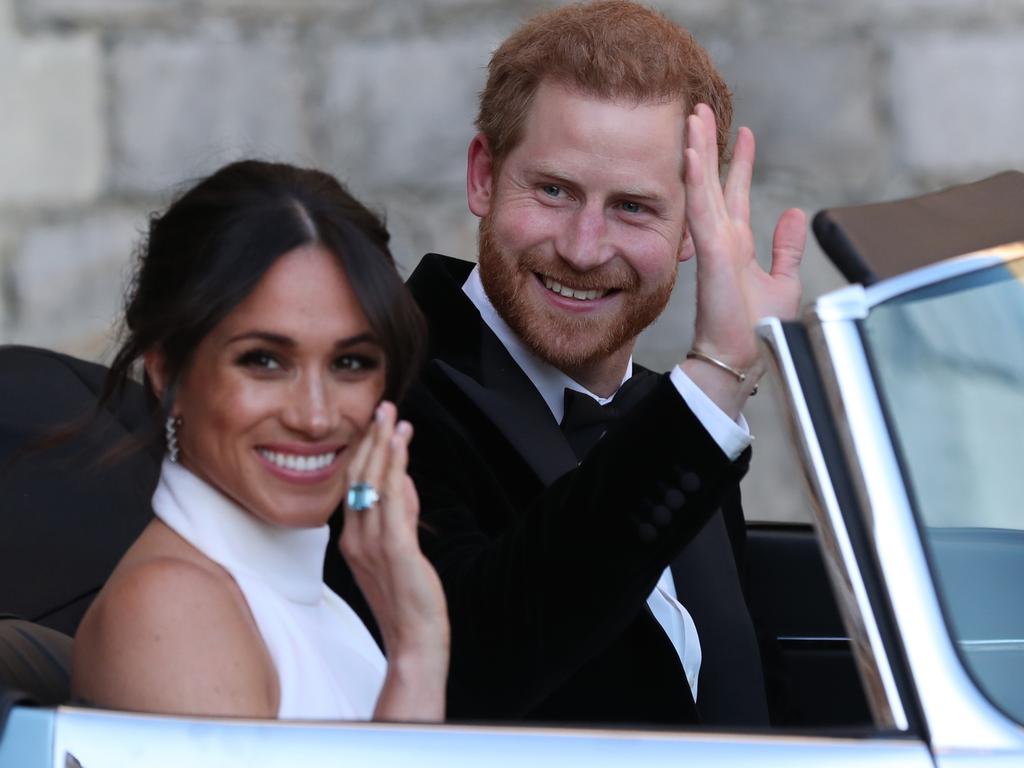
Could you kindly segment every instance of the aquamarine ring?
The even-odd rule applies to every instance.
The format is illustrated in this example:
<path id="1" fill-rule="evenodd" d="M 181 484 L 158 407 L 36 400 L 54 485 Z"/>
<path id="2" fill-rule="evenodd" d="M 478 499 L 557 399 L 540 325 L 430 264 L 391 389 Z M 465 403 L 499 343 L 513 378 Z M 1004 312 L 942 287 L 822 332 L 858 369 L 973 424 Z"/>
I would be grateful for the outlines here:
<path id="1" fill-rule="evenodd" d="M 346 499 L 346 506 L 355 511 L 363 511 L 369 509 L 379 501 L 380 497 L 377 491 L 371 484 L 360 482 L 352 485 L 347 494 Z"/>

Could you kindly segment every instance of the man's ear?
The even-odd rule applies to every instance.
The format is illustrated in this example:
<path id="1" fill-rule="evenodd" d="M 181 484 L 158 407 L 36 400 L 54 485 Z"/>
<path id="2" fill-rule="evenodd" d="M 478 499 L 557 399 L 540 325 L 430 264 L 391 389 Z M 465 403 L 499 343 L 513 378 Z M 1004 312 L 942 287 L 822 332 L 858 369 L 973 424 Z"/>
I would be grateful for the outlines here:
<path id="1" fill-rule="evenodd" d="M 153 348 L 144 353 L 143 358 L 144 367 L 147 377 L 150 382 L 158 401 L 162 402 L 166 391 L 167 382 L 165 357 L 161 349 L 157 348 Z"/>
<path id="2" fill-rule="evenodd" d="M 485 217 L 491 209 L 494 181 L 494 164 L 488 140 L 483 133 L 478 133 L 471 141 L 468 148 L 467 167 L 467 196 L 468 206 L 473 214 L 479 217 Z"/>

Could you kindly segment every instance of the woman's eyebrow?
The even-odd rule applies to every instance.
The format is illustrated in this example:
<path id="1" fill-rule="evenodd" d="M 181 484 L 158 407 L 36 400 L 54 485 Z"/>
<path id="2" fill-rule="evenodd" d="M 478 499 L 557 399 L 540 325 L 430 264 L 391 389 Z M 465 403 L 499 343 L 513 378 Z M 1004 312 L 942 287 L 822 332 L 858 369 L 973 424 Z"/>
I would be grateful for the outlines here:
<path id="1" fill-rule="evenodd" d="M 253 340 L 258 340 L 282 347 L 293 347 L 297 346 L 296 340 L 286 335 L 262 330 L 250 330 L 236 335 L 228 339 L 227 343 L 232 344 L 240 341 Z M 334 344 L 334 348 L 346 348 L 367 342 L 375 344 L 379 343 L 375 335 L 369 331 L 364 332 L 337 340 Z"/>
<path id="2" fill-rule="evenodd" d="M 227 343 L 232 344 L 240 341 L 253 340 L 261 340 L 275 345 L 287 347 L 292 347 L 296 346 L 296 341 L 290 337 L 281 334 L 260 330 L 249 330 L 236 335 L 228 339 Z"/>
<path id="3" fill-rule="evenodd" d="M 335 344 L 335 348 L 345 348 L 357 345 L 363 343 L 369 343 L 379 345 L 379 339 L 370 331 L 366 331 L 356 335 L 338 340 Z"/>

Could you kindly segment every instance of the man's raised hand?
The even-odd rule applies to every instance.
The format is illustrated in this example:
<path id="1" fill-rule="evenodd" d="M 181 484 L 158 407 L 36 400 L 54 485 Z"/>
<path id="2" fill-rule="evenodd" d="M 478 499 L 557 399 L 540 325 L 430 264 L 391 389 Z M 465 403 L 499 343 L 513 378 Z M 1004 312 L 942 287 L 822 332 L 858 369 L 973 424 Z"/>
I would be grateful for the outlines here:
<path id="1" fill-rule="evenodd" d="M 719 179 L 715 116 L 709 107 L 701 103 L 687 119 L 684 170 L 687 227 L 697 255 L 697 314 L 693 348 L 747 375 L 743 383 L 726 370 L 696 359 L 682 363 L 688 375 L 725 411 L 735 418 L 763 370 L 753 329 L 758 319 L 768 316 L 792 317 L 798 309 L 801 292 L 799 269 L 806 241 L 806 217 L 800 209 L 789 209 L 781 215 L 774 232 L 770 271 L 765 271 L 756 260 L 749 201 L 755 151 L 754 134 L 746 127 L 739 129 L 724 188 Z"/>

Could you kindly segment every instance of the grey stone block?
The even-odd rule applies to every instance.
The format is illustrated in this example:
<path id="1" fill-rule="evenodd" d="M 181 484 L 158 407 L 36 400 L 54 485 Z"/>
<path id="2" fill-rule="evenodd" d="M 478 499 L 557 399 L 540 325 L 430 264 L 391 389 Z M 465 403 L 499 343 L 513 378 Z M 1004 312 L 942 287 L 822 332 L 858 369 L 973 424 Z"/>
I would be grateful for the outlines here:
<path id="1" fill-rule="evenodd" d="M 718 41 L 709 48 L 734 91 L 735 125 L 750 125 L 758 141 L 759 167 L 763 173 L 782 169 L 799 176 L 841 177 L 846 185 L 863 186 L 883 172 L 888 151 L 877 107 L 877 78 L 874 63 L 875 54 L 870 44 L 854 40 L 816 41 L 776 37 L 753 41 Z"/>
<path id="2" fill-rule="evenodd" d="M 120 311 L 123 290 L 130 273 L 132 249 L 145 220 L 140 212 L 112 209 L 31 227 L 24 233 L 12 260 L 17 311 L 9 335 L 13 341 L 56 348 L 94 359 L 102 357 L 109 346 L 113 324 Z"/>
<path id="3" fill-rule="evenodd" d="M 225 163 L 243 156 L 256 156 L 309 164 L 310 146 L 304 97 L 307 87 L 300 56 L 289 29 L 272 29 L 247 38 L 231 25 L 211 25 L 192 37 L 170 37 L 158 34 L 118 42 L 112 51 L 114 182 L 118 191 L 154 192 L 208 172 Z"/>
<path id="4" fill-rule="evenodd" d="M 403 277 L 408 277 L 425 253 L 437 252 L 468 260 L 475 260 L 477 256 L 477 218 L 468 210 L 464 192 L 460 191 L 426 195 L 405 191 L 391 192 L 385 196 L 379 196 L 380 203 L 376 208 L 385 212 L 389 230 L 392 236 L 391 249 Z M 370 195 L 370 199 L 377 203 L 378 196 Z"/>
<path id="5" fill-rule="evenodd" d="M 338 45 L 326 52 L 327 71 L 319 130 L 329 167 L 358 187 L 400 187 L 409 185 L 423 189 L 455 190 L 463 187 L 466 148 L 475 131 L 473 126 L 478 92 L 485 79 L 485 66 L 495 41 L 483 34 L 469 39 L 412 39 Z"/>
<path id="6" fill-rule="evenodd" d="M 181 14 L 189 4 L 187 0 L 17 0 L 19 15 L 28 25 L 79 24 L 116 24 L 126 22 L 135 23 L 169 19 Z"/>
<path id="7" fill-rule="evenodd" d="M 91 33 L 21 37 L 9 27 L 5 32 L 0 26 L 0 145 L 0 204 L 20 207 L 72 203 L 90 200 L 99 193 L 106 168 L 100 46 L 97 38 Z"/>
<path id="8" fill-rule="evenodd" d="M 897 138 L 896 161 L 917 172 L 958 174 L 962 180 L 993 170 L 1024 166 L 1024 144 L 1019 135 L 1024 119 L 1024 94 L 1020 74 L 1024 69 L 1024 47 L 1021 43 L 1024 27 L 1008 31 L 963 33 L 948 32 L 900 37 L 892 41 L 891 88 L 890 100 Z"/>

